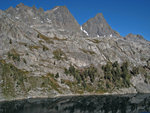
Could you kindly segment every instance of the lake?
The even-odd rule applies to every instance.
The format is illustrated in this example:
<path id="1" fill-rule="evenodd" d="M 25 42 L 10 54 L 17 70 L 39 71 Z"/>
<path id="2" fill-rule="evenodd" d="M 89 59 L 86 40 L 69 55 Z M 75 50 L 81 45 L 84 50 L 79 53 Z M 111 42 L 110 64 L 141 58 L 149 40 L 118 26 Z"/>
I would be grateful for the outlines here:
<path id="1" fill-rule="evenodd" d="M 88 96 L 71 96 L 52 98 L 46 98 L 42 99 L 38 98 L 34 99 L 27 99 L 23 100 L 11 101 L 0 102 L 0 113 L 150 113 L 150 94 L 132 94 L 128 95 L 108 95 L 94 96 L 96 95 Z"/>

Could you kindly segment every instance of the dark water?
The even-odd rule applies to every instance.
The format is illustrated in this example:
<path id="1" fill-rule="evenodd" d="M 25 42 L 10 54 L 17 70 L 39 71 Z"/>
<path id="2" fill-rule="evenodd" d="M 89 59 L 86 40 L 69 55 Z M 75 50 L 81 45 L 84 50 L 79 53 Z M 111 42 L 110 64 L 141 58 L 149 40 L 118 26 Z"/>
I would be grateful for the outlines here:
<path id="1" fill-rule="evenodd" d="M 0 113 L 145 113 L 149 112 L 150 113 L 150 94 L 140 94 L 136 95 L 125 95 L 105 96 L 89 96 L 63 97 L 56 98 L 40 99 L 28 99 L 19 101 L 3 102 L 0 103 Z"/>

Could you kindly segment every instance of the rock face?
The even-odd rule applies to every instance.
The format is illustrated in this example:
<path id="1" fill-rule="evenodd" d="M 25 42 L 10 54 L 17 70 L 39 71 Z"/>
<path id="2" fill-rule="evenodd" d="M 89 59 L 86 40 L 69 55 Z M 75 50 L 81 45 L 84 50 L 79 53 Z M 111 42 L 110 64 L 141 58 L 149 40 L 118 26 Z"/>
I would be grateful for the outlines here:
<path id="1" fill-rule="evenodd" d="M 108 36 L 112 37 L 113 36 L 119 36 L 119 35 L 116 31 L 112 30 L 112 29 L 106 21 L 102 13 L 97 14 L 94 18 L 89 19 L 87 22 L 82 25 L 82 29 L 85 30 L 84 32 L 86 31 L 88 33 L 85 33 L 89 36 L 93 37 Z"/>
<path id="2" fill-rule="evenodd" d="M 132 41 L 122 37 L 112 30 L 105 20 L 101 13 L 94 18 L 90 20 L 81 27 L 65 6 L 58 6 L 51 10 L 45 12 L 41 8 L 37 9 L 34 7 L 30 7 L 20 4 L 15 8 L 11 7 L 4 11 L 0 11 L 0 99 L 25 98 L 35 96 L 49 96 L 71 94 L 79 94 L 100 93 L 117 91 L 117 86 L 112 89 L 112 79 L 109 80 L 110 90 L 107 90 L 108 85 L 101 67 L 107 63 L 113 62 L 117 61 L 120 65 L 126 61 L 130 62 L 129 71 L 132 75 L 138 75 L 136 69 L 132 72 L 132 67 L 139 67 L 139 75 L 143 77 L 143 81 L 139 82 L 141 77 L 132 77 L 135 82 L 131 83 L 129 87 L 124 90 L 124 93 L 128 92 L 132 93 L 137 92 L 150 92 L 145 87 L 149 86 L 150 76 L 149 60 L 150 58 L 150 42 L 140 38 L 139 35 Z M 134 35 L 130 35 L 127 37 L 134 37 Z M 121 79 L 118 80 L 124 85 Z M 121 73 L 119 77 L 123 78 Z M 118 88 L 124 88 L 123 86 Z M 99 86 L 104 86 L 103 88 Z M 142 90 L 138 89 L 142 88 Z"/>

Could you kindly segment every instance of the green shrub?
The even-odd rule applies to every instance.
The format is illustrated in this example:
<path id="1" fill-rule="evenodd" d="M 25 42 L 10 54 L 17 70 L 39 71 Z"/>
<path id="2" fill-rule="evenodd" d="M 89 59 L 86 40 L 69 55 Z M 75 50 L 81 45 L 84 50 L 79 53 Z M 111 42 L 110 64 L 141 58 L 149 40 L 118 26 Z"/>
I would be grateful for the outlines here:
<path id="1" fill-rule="evenodd" d="M 23 61 L 26 65 L 28 63 L 26 61 L 23 57 Z"/>
<path id="2" fill-rule="evenodd" d="M 43 46 L 43 51 L 46 51 L 50 49 L 44 45 Z"/>
<path id="3" fill-rule="evenodd" d="M 93 66 L 92 66 L 88 67 L 88 68 L 84 70 L 84 73 L 86 73 L 89 75 L 86 75 L 90 77 L 90 81 L 93 82 L 94 82 L 95 77 L 97 73 L 97 69 Z"/>
<path id="4" fill-rule="evenodd" d="M 64 60 L 65 59 L 66 61 L 67 58 L 64 52 L 60 49 L 57 49 L 53 51 L 54 58 L 58 60 Z"/>
<path id="5" fill-rule="evenodd" d="M 70 65 L 69 70 L 68 70 L 70 74 L 74 75 L 76 72 L 76 70 L 74 66 L 72 65 Z"/>
<path id="6" fill-rule="evenodd" d="M 130 81 L 131 75 L 128 68 L 129 64 L 128 62 L 124 62 L 122 65 L 121 70 L 122 68 L 122 76 L 121 74 L 122 78 L 126 81 L 124 81 L 125 85 L 129 86 L 130 85 Z"/>
<path id="7" fill-rule="evenodd" d="M 135 75 L 139 74 L 139 68 L 137 67 L 133 67 L 132 70 L 132 74 Z"/>
<path id="8" fill-rule="evenodd" d="M 114 67 L 118 67 L 119 65 L 117 61 L 116 61 L 111 65 Z"/>
<path id="9" fill-rule="evenodd" d="M 13 60 L 14 61 L 20 61 L 20 54 L 16 52 L 16 50 L 15 49 L 11 49 L 7 54 L 8 54 L 8 58 Z"/>
<path id="10" fill-rule="evenodd" d="M 12 44 L 12 40 L 10 38 L 9 43 L 10 44 Z"/>
<path id="11" fill-rule="evenodd" d="M 64 72 L 67 76 L 69 73 L 69 72 L 67 68 L 64 68 Z"/>
<path id="12" fill-rule="evenodd" d="M 29 48 L 31 50 L 35 49 L 37 50 L 42 47 L 35 45 L 30 45 Z"/>
<path id="13" fill-rule="evenodd" d="M 59 78 L 59 73 L 56 73 L 55 78 Z"/>
<path id="14" fill-rule="evenodd" d="M 111 81 L 112 81 L 112 63 L 110 62 L 106 62 L 108 63 L 104 66 L 102 66 L 102 68 L 104 72 L 105 77 L 103 78 L 108 79 Z"/>

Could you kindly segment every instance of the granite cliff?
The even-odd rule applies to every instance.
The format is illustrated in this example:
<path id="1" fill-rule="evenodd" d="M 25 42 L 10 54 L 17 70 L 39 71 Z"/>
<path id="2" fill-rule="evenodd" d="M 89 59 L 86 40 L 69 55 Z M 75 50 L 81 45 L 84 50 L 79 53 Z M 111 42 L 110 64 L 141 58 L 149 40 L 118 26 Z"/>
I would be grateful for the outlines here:
<path id="1" fill-rule="evenodd" d="M 68 9 L 64 6 L 57 6 L 51 10 L 45 11 L 42 8 L 38 9 L 35 7 L 29 7 L 19 3 L 15 8 L 11 7 L 4 11 L 0 10 L 0 100 L 33 97 L 39 97 L 48 96 L 52 97 L 57 95 L 78 94 L 86 94 L 119 93 L 150 93 L 150 87 L 149 83 L 150 79 L 150 42 L 146 40 L 140 35 L 136 35 L 130 34 L 125 37 L 120 36 L 116 31 L 111 28 L 104 18 L 103 14 L 98 14 L 93 18 L 89 20 L 81 26 L 77 22 Z"/>

